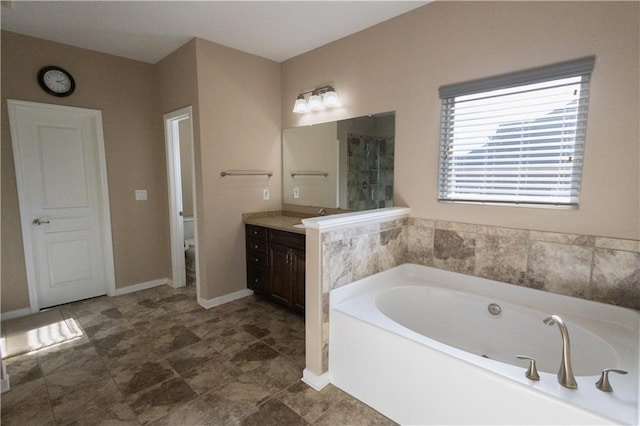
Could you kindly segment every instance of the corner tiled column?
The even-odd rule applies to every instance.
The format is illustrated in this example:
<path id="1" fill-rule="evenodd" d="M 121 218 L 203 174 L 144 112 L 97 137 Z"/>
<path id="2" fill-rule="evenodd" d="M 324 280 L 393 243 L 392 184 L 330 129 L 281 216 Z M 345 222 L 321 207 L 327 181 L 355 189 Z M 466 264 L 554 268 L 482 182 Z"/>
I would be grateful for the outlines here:
<path id="1" fill-rule="evenodd" d="M 305 347 L 306 367 L 303 373 L 303 381 L 318 391 L 328 384 L 328 378 L 323 367 L 323 340 L 322 323 L 324 305 L 322 287 L 322 264 L 321 235 L 319 229 L 310 227 L 306 229 L 305 278 Z"/>
<path id="2" fill-rule="evenodd" d="M 407 247 L 406 241 L 407 231 L 406 222 L 410 211 L 407 207 L 383 209 L 313 218 L 302 220 L 306 227 L 306 313 L 306 367 L 303 374 L 303 380 L 317 390 L 328 384 L 329 312 L 329 296 L 330 290 L 405 262 Z"/>

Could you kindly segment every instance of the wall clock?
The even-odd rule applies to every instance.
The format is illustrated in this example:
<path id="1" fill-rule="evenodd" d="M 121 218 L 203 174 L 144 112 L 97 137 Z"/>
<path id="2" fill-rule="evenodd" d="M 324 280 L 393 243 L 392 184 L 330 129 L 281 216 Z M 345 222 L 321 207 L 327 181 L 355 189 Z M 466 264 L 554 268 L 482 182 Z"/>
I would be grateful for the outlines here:
<path id="1" fill-rule="evenodd" d="M 43 90 L 54 96 L 63 97 L 71 95 L 75 89 L 75 81 L 69 72 L 60 67 L 54 66 L 46 66 L 41 68 L 38 74 L 38 81 Z"/>

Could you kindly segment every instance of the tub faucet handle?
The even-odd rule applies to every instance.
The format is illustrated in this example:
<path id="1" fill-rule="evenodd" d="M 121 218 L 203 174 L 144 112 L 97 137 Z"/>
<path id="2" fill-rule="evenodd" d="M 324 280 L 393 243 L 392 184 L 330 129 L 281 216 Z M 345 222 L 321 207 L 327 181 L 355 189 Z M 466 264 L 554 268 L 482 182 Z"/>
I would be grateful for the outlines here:
<path id="1" fill-rule="evenodd" d="M 516 358 L 520 359 L 529 360 L 529 365 L 525 375 L 528 379 L 537 381 L 540 380 L 540 377 L 537 370 L 536 365 L 536 360 L 533 358 L 528 356 L 522 355 L 516 355 Z"/>
<path id="2" fill-rule="evenodd" d="M 629 372 L 623 370 L 615 369 L 607 368 L 609 369 L 603 369 L 601 375 L 600 379 L 596 383 L 596 387 L 600 390 L 606 392 L 611 392 L 614 390 L 611 386 L 609 381 L 608 374 L 610 372 L 618 373 L 619 374 L 625 375 Z"/>

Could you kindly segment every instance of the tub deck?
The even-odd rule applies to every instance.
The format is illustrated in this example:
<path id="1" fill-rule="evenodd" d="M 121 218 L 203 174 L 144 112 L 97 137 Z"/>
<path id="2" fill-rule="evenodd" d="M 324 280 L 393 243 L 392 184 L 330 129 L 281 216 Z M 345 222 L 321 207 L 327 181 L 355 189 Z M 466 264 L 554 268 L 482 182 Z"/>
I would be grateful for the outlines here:
<path id="1" fill-rule="evenodd" d="M 404 424 L 637 424 L 640 420 L 638 410 L 638 345 L 640 325 L 640 315 L 634 311 L 417 265 L 405 264 L 332 291 L 330 302 L 330 330 L 329 377 L 333 384 L 373 407 L 395 421 Z M 605 394 L 594 386 L 599 374 L 577 376 L 578 389 L 570 390 L 558 385 L 555 373 L 541 372 L 541 381 L 535 382 L 524 377 L 526 364 L 518 366 L 483 358 L 422 335 L 400 325 L 376 308 L 376 298 L 387 289 L 405 285 L 424 285 L 469 292 L 491 300 L 499 300 L 560 315 L 570 324 L 579 324 L 603 338 L 617 350 L 618 364 L 610 367 L 622 368 L 630 372 L 625 376 L 611 375 L 614 392 Z M 557 353 L 557 366 L 561 362 Z"/>

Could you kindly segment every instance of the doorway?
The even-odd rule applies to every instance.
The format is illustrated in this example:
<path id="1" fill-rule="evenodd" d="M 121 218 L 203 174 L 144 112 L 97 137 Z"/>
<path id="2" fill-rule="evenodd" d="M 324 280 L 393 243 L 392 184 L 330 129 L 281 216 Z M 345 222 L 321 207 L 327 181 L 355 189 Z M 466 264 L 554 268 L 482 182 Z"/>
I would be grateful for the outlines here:
<path id="1" fill-rule="evenodd" d="M 199 289 L 198 270 L 198 261 L 197 224 L 195 196 L 195 180 L 193 142 L 192 106 L 164 114 L 169 200 L 172 269 L 172 287 L 182 287 L 193 282 L 197 294 Z"/>
<path id="2" fill-rule="evenodd" d="M 101 111 L 88 109 L 13 100 L 7 100 L 16 175 L 30 307 L 32 313 L 40 309 L 106 294 L 113 295 L 115 291 L 115 279 L 108 191 Z"/>

